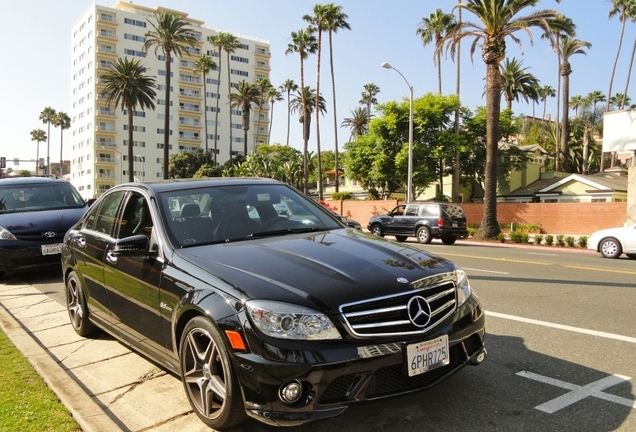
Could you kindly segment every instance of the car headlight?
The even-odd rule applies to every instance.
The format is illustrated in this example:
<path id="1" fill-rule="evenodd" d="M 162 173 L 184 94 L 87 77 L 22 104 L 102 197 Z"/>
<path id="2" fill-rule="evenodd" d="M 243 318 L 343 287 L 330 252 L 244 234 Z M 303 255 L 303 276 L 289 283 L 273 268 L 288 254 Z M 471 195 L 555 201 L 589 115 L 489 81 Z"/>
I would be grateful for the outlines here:
<path id="1" fill-rule="evenodd" d="M 4 228 L 0 226 L 0 239 L 3 240 L 17 240 L 17 238 L 10 232 Z"/>
<path id="2" fill-rule="evenodd" d="M 260 331 L 269 336 L 282 339 L 307 340 L 341 339 L 340 334 L 327 316 L 311 309 L 296 305 L 272 301 L 255 300 L 246 302 L 246 309 L 253 323 Z"/>
<path id="3" fill-rule="evenodd" d="M 472 289 L 470 283 L 466 274 L 462 269 L 457 268 L 455 272 L 456 276 L 458 307 L 468 300 L 468 299 L 472 294 Z"/>

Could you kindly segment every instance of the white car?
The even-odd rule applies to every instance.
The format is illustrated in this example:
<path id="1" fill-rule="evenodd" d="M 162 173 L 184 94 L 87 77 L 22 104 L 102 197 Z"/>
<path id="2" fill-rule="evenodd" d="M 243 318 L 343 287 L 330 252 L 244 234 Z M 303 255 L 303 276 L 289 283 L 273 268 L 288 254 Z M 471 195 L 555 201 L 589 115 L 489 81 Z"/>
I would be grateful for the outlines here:
<path id="1" fill-rule="evenodd" d="M 632 224 L 624 227 L 601 230 L 593 233 L 589 238 L 587 248 L 599 252 L 603 257 L 610 258 L 618 258 L 624 253 L 631 259 L 636 259 L 636 224 Z"/>

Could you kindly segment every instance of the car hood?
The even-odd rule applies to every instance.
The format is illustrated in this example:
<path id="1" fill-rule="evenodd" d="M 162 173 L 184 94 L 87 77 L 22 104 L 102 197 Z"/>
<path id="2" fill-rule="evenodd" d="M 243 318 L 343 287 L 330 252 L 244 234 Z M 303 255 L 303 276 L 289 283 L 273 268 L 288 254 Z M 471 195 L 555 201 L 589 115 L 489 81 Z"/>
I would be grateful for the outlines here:
<path id="1" fill-rule="evenodd" d="M 276 300 L 309 306 L 327 313 L 336 313 L 341 304 L 408 291 L 409 283 L 436 274 L 455 270 L 454 264 L 443 258 L 406 244 L 392 242 L 351 229 L 340 229 L 317 233 L 287 236 L 183 249 L 178 250 L 176 254 L 212 275 L 221 279 L 236 290 L 232 294 L 241 299 L 255 298 Z M 209 274 L 205 280 L 210 280 Z"/>
<path id="2" fill-rule="evenodd" d="M 62 234 L 72 227 L 81 217 L 86 211 L 88 207 L 87 206 L 80 208 L 71 208 L 65 209 L 32 211 L 28 212 L 0 214 L 0 225 L 16 236 L 36 232 L 51 231 L 55 231 Z"/>
<path id="3" fill-rule="evenodd" d="M 623 234 L 624 235 L 631 230 L 636 229 L 636 225 L 630 225 L 623 227 L 618 227 L 605 229 L 594 232 L 590 237 L 598 238 L 610 235 L 619 235 Z"/>

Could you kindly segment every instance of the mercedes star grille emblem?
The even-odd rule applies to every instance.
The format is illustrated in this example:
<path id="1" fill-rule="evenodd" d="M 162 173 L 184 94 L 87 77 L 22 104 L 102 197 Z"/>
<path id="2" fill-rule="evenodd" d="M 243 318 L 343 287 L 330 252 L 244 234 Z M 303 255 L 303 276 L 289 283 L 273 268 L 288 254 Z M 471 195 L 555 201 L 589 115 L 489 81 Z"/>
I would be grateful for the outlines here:
<path id="1" fill-rule="evenodd" d="M 424 297 L 418 296 L 414 296 L 408 301 L 407 308 L 410 321 L 417 327 L 422 328 L 426 326 L 430 322 L 431 316 L 431 312 L 430 305 Z"/>
<path id="2" fill-rule="evenodd" d="M 43 234 L 43 235 L 48 238 L 52 238 L 56 236 L 56 232 L 52 231 L 48 231 Z"/>

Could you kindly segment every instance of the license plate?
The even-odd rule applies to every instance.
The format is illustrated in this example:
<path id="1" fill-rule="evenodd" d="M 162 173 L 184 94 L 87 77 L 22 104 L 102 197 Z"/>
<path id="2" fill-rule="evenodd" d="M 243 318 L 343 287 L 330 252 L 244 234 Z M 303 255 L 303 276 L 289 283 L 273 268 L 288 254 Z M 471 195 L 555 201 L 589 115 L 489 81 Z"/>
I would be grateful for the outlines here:
<path id="1" fill-rule="evenodd" d="M 418 375 L 445 365 L 449 364 L 450 360 L 447 334 L 436 339 L 408 345 L 406 350 L 407 358 L 406 358 L 409 377 L 410 376 Z"/>
<path id="2" fill-rule="evenodd" d="M 64 244 L 60 243 L 59 244 L 55 244 L 43 245 L 41 247 L 42 255 L 44 255 L 61 254 L 63 245 Z"/>
<path id="3" fill-rule="evenodd" d="M 456 228 L 457 226 L 458 228 L 458 224 L 456 223 L 452 223 L 452 227 Z"/>

